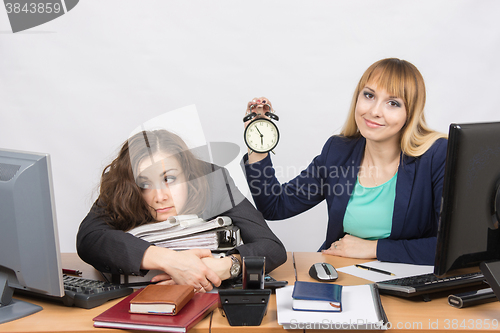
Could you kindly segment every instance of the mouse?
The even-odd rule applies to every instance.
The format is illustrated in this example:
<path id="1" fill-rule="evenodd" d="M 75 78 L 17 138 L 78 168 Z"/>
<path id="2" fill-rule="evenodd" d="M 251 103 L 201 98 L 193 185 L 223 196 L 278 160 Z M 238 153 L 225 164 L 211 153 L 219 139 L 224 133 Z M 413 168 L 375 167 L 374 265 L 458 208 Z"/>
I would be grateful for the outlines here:
<path id="1" fill-rule="evenodd" d="M 309 271 L 309 275 L 316 280 L 323 282 L 329 282 L 337 280 L 338 276 L 338 274 L 335 268 L 331 264 L 327 263 L 315 263 L 310 267 Z"/>

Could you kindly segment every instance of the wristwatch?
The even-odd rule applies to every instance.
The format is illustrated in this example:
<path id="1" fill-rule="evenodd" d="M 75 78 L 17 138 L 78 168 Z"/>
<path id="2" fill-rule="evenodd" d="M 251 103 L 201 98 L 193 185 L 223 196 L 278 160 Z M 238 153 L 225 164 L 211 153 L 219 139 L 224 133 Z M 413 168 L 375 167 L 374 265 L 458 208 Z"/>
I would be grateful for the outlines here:
<path id="1" fill-rule="evenodd" d="M 232 260 L 232 264 L 230 268 L 231 279 L 232 278 L 234 278 L 238 277 L 241 271 L 241 264 L 239 260 L 233 255 L 229 255 L 228 257 Z"/>

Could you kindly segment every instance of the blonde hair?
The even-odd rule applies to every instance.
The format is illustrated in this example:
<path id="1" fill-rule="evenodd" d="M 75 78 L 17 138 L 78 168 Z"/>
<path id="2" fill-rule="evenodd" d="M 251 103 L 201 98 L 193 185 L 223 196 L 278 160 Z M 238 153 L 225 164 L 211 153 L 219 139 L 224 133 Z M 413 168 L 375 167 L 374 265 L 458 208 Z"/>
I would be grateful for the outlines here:
<path id="1" fill-rule="evenodd" d="M 401 136 L 400 141 L 401 151 L 406 155 L 415 157 L 420 156 L 426 152 L 438 138 L 447 138 L 445 134 L 434 131 L 429 128 L 426 123 L 424 113 L 424 109 L 426 98 L 426 93 L 424 80 L 421 74 L 415 66 L 407 61 L 394 58 L 386 58 L 378 61 L 371 65 L 365 72 L 361 78 L 355 90 L 352 100 L 347 120 L 342 130 L 341 135 L 348 137 L 359 137 L 361 136 L 355 120 L 355 112 L 358 96 L 367 83 L 373 83 L 379 88 L 385 89 L 389 94 L 403 99 L 407 113 L 407 117 L 406 122 L 401 131 Z"/>

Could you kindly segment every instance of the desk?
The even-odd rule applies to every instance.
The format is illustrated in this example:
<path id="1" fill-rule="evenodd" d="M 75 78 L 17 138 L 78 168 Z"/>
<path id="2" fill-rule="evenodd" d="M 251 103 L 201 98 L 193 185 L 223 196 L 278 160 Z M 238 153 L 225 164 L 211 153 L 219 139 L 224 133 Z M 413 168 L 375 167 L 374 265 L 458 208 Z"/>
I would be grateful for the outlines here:
<path id="1" fill-rule="evenodd" d="M 399 328 L 406 332 L 448 332 L 455 326 L 463 332 L 475 332 L 484 330 L 485 325 L 489 320 L 490 326 L 493 319 L 500 321 L 500 302 L 489 303 L 463 309 L 457 309 L 447 305 L 447 294 L 428 302 L 400 298 L 393 296 L 381 295 L 382 303 L 393 329 Z M 89 310 L 80 308 L 66 307 L 61 304 L 14 295 L 16 297 L 42 306 L 44 310 L 27 317 L 0 325 L 0 332 L 121 332 L 114 329 L 93 328 L 92 319 L 120 300 L 114 300 Z M 294 253 L 288 252 L 288 261 L 270 274 L 278 280 L 288 280 L 291 285 L 295 281 L 295 272 L 298 280 L 307 281 L 313 281 L 308 274 L 309 267 L 315 262 L 328 262 L 338 268 L 360 263 L 367 262 L 367 260 L 344 258 L 323 255 L 319 253 Z M 190 333 L 212 332 L 216 333 L 237 331 L 266 333 L 273 332 L 284 332 L 281 326 L 277 324 L 277 318 L 275 296 L 271 295 L 267 313 L 260 327 L 231 327 L 218 309 L 205 318 L 192 329 Z M 99 279 L 99 274 L 92 267 L 82 262 L 75 253 L 61 255 L 64 268 L 80 269 L 83 273 L 83 277 L 88 278 Z M 335 283 L 346 285 L 355 285 L 368 283 L 369 281 L 339 272 L 339 278 Z M 304 332 L 301 330 L 293 330 L 293 332 Z M 500 322 L 496 330 L 500 331 Z M 325 332 L 323 329 L 316 332 Z M 313 332 L 307 329 L 307 333 Z"/>
<path id="2" fill-rule="evenodd" d="M 494 318 L 498 323 L 496 330 L 490 326 L 490 330 L 500 331 L 500 302 L 487 303 L 468 308 L 460 309 L 449 306 L 447 302 L 448 293 L 444 293 L 428 302 L 424 302 L 419 298 L 413 300 L 389 295 L 381 295 L 382 304 L 393 329 L 402 329 L 406 332 L 423 332 L 427 331 L 438 332 L 448 332 L 455 327 L 463 332 L 476 332 L 485 330 L 484 327 L 487 322 L 491 323 Z M 315 281 L 307 275 L 309 267 L 315 262 L 327 262 L 338 268 L 366 262 L 367 260 L 344 258 L 324 255 L 320 253 L 294 253 L 295 262 L 298 280 L 307 281 Z M 339 271 L 339 279 L 334 283 L 345 285 L 357 285 L 371 282 Z M 307 332 L 325 332 L 320 330 L 307 330 Z"/>
<path id="3" fill-rule="evenodd" d="M 92 332 L 114 333 L 125 332 L 117 329 L 94 328 L 92 319 L 118 302 L 122 298 L 110 301 L 100 306 L 90 309 L 85 309 L 73 307 L 67 307 L 60 303 L 42 300 L 32 297 L 25 297 L 14 294 L 14 298 L 24 300 L 42 306 L 43 310 L 27 317 L 2 324 L 0 324 L 0 332 L 42 332 L 46 333 L 61 332 L 77 332 L 79 333 Z M 76 253 L 61 253 L 62 267 L 70 269 L 77 269 L 83 272 L 82 277 L 92 279 L 102 280 L 100 274 L 91 266 L 83 262 Z M 205 318 L 189 331 L 191 333 L 204 333 L 209 332 L 211 318 L 211 314 Z"/>

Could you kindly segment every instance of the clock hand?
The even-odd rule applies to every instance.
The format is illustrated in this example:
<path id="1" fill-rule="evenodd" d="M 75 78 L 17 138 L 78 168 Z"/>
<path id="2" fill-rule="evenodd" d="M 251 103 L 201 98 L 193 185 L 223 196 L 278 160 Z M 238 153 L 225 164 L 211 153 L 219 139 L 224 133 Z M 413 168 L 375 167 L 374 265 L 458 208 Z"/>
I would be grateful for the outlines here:
<path id="1" fill-rule="evenodd" d="M 263 145 L 263 135 L 258 128 L 259 127 L 255 127 L 260 135 L 261 139 L 261 145 Z"/>
<path id="2" fill-rule="evenodd" d="M 261 144 L 263 144 L 263 135 L 258 128 L 259 127 L 255 127 L 260 135 L 261 139 Z"/>

